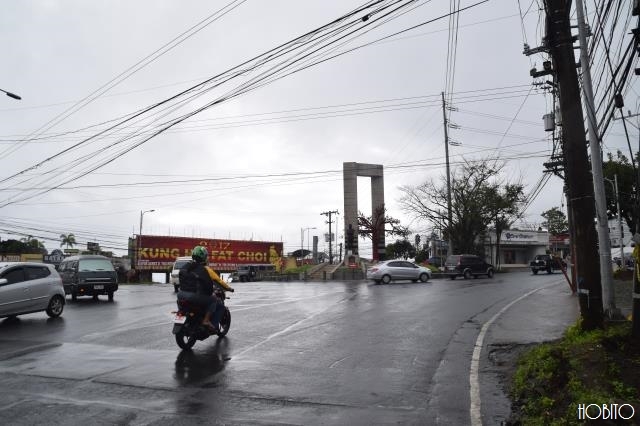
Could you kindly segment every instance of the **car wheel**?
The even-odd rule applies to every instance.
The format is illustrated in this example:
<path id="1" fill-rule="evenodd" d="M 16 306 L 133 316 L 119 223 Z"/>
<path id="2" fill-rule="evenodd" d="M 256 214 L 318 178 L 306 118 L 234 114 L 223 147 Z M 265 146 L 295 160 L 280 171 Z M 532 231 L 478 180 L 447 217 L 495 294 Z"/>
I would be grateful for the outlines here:
<path id="1" fill-rule="evenodd" d="M 179 290 L 179 286 L 178 285 L 174 285 L 174 291 L 176 294 Z"/>
<path id="2" fill-rule="evenodd" d="M 94 301 L 98 301 L 99 299 L 98 295 L 96 294 L 94 294 L 92 298 L 93 298 Z"/>
<path id="3" fill-rule="evenodd" d="M 471 271 L 467 270 L 465 270 L 464 275 L 464 279 L 470 279 L 471 277 Z"/>
<path id="4" fill-rule="evenodd" d="M 77 294 L 75 289 L 73 289 L 71 295 L 72 301 L 77 301 Z"/>
<path id="5" fill-rule="evenodd" d="M 455 280 L 457 276 L 455 275 L 450 275 L 450 279 L 453 280 Z"/>
<path id="6" fill-rule="evenodd" d="M 389 284 L 391 281 L 391 276 L 387 275 L 383 275 L 381 279 L 382 283 L 385 284 Z"/>
<path id="7" fill-rule="evenodd" d="M 108 295 L 108 301 L 113 302 L 114 300 L 114 292 L 109 292 Z"/>
<path id="8" fill-rule="evenodd" d="M 419 278 L 422 283 L 423 281 L 423 283 L 428 281 L 429 279 L 429 277 L 427 273 L 422 273 Z"/>
<path id="9" fill-rule="evenodd" d="M 536 274 L 537 276 L 538 270 L 532 270 L 532 272 L 535 276 Z"/>
<path id="10" fill-rule="evenodd" d="M 489 269 L 487 272 L 487 274 L 488 278 L 492 278 L 494 274 L 494 270 L 493 269 Z"/>
<path id="11" fill-rule="evenodd" d="M 52 297 L 46 310 L 47 315 L 52 318 L 58 317 L 62 314 L 64 306 L 64 301 L 63 297 L 59 295 L 56 295 Z"/>

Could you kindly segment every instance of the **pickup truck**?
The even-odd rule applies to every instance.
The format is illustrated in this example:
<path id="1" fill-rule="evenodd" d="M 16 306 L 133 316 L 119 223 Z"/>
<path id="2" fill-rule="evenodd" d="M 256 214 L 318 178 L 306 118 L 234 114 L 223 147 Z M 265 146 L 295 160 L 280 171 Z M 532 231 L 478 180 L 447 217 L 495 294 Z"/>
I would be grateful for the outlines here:
<path id="1" fill-rule="evenodd" d="M 542 255 L 536 255 L 534 259 L 530 262 L 530 266 L 531 270 L 534 275 L 541 271 L 546 271 L 549 275 L 554 271 L 561 271 L 565 268 L 566 264 L 559 258 L 546 254 Z"/>

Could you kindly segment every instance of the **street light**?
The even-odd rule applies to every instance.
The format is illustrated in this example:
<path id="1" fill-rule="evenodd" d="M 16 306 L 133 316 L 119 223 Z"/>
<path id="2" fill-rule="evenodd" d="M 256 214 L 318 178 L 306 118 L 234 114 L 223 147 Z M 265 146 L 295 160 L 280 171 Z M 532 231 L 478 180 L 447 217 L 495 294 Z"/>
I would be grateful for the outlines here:
<path id="1" fill-rule="evenodd" d="M 307 231 L 307 242 L 308 250 L 309 252 L 310 241 L 309 230 L 314 229 L 314 230 L 318 228 L 315 227 L 309 227 L 305 228 Z"/>
<path id="2" fill-rule="evenodd" d="M 140 222 L 139 231 L 139 235 L 142 235 L 142 231 L 143 219 L 144 214 L 148 212 L 152 212 L 156 211 L 153 209 L 149 209 L 151 210 L 141 211 L 140 216 Z"/>
<path id="3" fill-rule="evenodd" d="M 301 253 L 300 251 L 301 257 L 301 266 L 303 265 L 304 253 L 303 254 L 304 248 L 304 231 L 307 230 L 307 232 L 311 229 L 317 229 L 314 227 L 309 227 L 305 228 L 301 228 Z"/>
<path id="4" fill-rule="evenodd" d="M 620 235 L 619 245 L 620 249 L 621 263 L 621 268 L 626 271 L 626 264 L 624 255 L 623 240 L 623 231 L 622 224 L 620 207 L 619 202 L 618 187 L 617 178 L 617 174 L 614 174 L 614 181 L 607 178 L 602 178 L 606 181 L 612 184 L 614 190 L 616 202 L 616 206 L 618 219 L 618 224 Z"/>
<path id="5" fill-rule="evenodd" d="M 21 100 L 21 97 L 13 93 L 6 91 L 2 89 L 0 89 L 0 92 L 2 92 L 6 94 L 8 96 L 12 98 L 17 100 Z"/>
<path id="6" fill-rule="evenodd" d="M 139 234 L 137 239 L 137 243 L 138 247 L 136 259 L 136 268 L 140 269 L 139 268 L 139 264 L 141 248 L 141 240 L 142 232 L 143 218 L 145 213 L 150 212 L 155 212 L 154 208 L 149 210 L 143 211 L 140 212 L 140 217 Z"/>

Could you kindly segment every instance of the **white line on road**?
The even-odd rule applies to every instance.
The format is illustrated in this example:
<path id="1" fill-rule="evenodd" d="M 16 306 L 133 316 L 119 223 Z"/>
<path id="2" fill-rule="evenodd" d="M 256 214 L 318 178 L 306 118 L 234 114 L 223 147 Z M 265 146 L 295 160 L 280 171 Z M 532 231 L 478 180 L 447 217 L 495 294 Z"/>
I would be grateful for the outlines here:
<path id="1" fill-rule="evenodd" d="M 489 328 L 496 319 L 516 303 L 534 293 L 552 285 L 548 285 L 533 290 L 512 301 L 498 312 L 488 321 L 483 325 L 476 341 L 472 357 L 470 369 L 470 417 L 472 426 L 482 426 L 480 393 L 479 378 L 479 366 L 480 356 L 485 336 Z"/>

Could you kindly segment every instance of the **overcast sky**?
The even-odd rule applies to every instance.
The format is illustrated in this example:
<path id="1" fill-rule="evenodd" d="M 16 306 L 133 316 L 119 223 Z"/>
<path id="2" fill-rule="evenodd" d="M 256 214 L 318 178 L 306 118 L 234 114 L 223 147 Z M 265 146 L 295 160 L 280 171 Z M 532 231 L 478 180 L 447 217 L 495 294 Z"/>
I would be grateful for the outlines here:
<path id="1" fill-rule="evenodd" d="M 22 238 L 26 233 L 44 240 L 48 250 L 59 248 L 60 233 L 74 233 L 79 243 L 94 241 L 124 255 L 128 238 L 139 231 L 140 211 L 155 210 L 144 214 L 143 234 L 283 241 L 286 253 L 301 247 L 301 228 L 313 227 L 310 237 L 328 232 L 324 211 L 338 210 L 337 224 L 343 229 L 342 163 L 347 162 L 382 164 L 385 168 L 385 198 L 389 214 L 423 236 L 431 232 L 431 224 L 415 221 L 398 208 L 399 185 L 415 185 L 444 174 L 445 154 L 441 94 L 444 90 L 451 107 L 450 118 L 459 128 L 448 129 L 457 145 L 449 147 L 453 168 L 462 160 L 501 157 L 506 163 L 503 178 L 513 181 L 521 178 L 529 195 L 540 180 L 553 145 L 543 127 L 542 115 L 551 111 L 551 96 L 531 86 L 530 68 L 541 67 L 544 55 L 523 56 L 523 42 L 538 46 L 544 25 L 536 2 L 491 0 L 459 13 L 457 33 L 450 34 L 450 11 L 450 1 L 384 1 L 326 29 L 297 40 L 288 56 L 259 56 L 362 7 L 363 0 L 133 1 L 22 1 L 5 3 L 0 20 L 3 66 L 0 70 L 0 89 L 19 94 L 22 101 L 0 96 L 0 238 Z M 522 226 L 538 227 L 543 210 L 563 205 L 560 179 L 553 176 L 527 209 Z M 605 142 L 604 152 L 628 149 L 618 122 Z M 369 181 L 359 178 L 359 210 L 370 215 Z M 148 112 L 141 111 L 218 75 L 217 79 Z M 637 110 L 636 83 L 627 90 L 627 109 Z M 283 72 L 256 85 L 256 78 L 268 76 L 279 66 L 287 66 Z M 185 120 L 152 138 L 168 122 L 179 117 Z M 323 49 L 296 63 L 293 54 Z M 370 43 L 422 23 L 419 27 L 374 43 Z M 371 256 L 370 244 L 364 244 L 362 255 Z M 328 32 L 349 23 L 344 33 Z M 461 7 L 470 7 L 479 1 L 461 1 Z M 363 15 L 386 6 L 363 22 Z M 637 141 L 637 129 L 631 126 L 631 137 Z"/>

